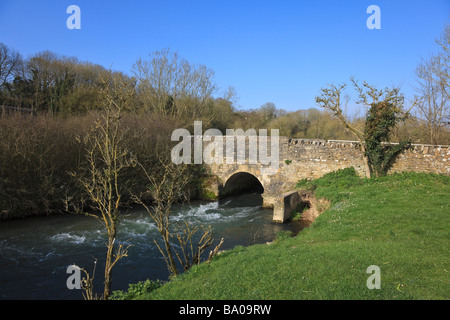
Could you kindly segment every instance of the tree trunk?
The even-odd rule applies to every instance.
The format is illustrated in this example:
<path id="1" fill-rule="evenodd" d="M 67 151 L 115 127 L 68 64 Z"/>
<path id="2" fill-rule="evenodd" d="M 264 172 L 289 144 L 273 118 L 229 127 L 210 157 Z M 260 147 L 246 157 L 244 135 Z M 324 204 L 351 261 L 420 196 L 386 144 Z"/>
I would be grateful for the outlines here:
<path id="1" fill-rule="evenodd" d="M 361 146 L 361 150 L 363 154 L 364 169 L 365 169 L 366 174 L 367 178 L 371 179 L 371 171 L 369 163 L 369 160 L 366 154 L 365 153 L 365 148 L 364 144 L 360 141 Z"/>
<path id="2" fill-rule="evenodd" d="M 163 237 L 164 239 L 165 247 L 168 258 L 172 275 L 176 276 L 178 275 L 178 271 L 176 267 L 175 260 L 174 260 L 171 248 L 170 240 L 169 238 L 170 236 L 168 228 L 166 231 L 165 229 L 165 236 Z"/>
<path id="3" fill-rule="evenodd" d="M 112 273 L 113 255 L 113 251 L 115 239 L 115 232 L 114 232 L 110 234 L 108 238 L 107 253 L 105 269 L 104 293 L 104 300 L 108 300 L 111 294 Z"/>

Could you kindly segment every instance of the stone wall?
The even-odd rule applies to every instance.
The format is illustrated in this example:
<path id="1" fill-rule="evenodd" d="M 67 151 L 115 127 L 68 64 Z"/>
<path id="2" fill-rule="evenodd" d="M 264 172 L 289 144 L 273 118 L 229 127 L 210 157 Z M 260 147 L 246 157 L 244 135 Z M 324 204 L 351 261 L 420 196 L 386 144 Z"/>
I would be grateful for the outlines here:
<path id="1" fill-rule="evenodd" d="M 289 176 L 291 180 L 300 180 L 304 178 L 313 179 L 320 177 L 327 173 L 348 167 L 353 166 L 360 175 L 365 175 L 364 166 L 359 145 L 353 142 L 329 142 L 325 140 L 289 139 L 280 144 L 280 148 L 287 150 L 283 154 L 285 158 L 282 162 L 285 174 Z M 285 164 L 287 159 L 290 164 Z"/>
<path id="2" fill-rule="evenodd" d="M 450 168 L 449 164 L 450 158 L 450 146 L 417 145 L 413 145 L 411 149 L 406 151 L 398 157 L 391 170 L 393 172 L 411 171 L 420 172 L 450 175 Z"/>
<path id="3" fill-rule="evenodd" d="M 210 172 L 220 178 L 221 182 L 225 183 L 232 175 L 238 172 L 247 172 L 255 176 L 261 183 L 267 192 L 282 192 L 289 191 L 301 178 L 314 179 L 336 170 L 353 166 L 360 176 L 365 176 L 362 154 L 358 142 L 350 141 L 345 141 L 310 139 L 291 139 L 279 137 L 279 163 L 278 170 L 271 172 L 265 172 L 269 165 L 240 163 L 227 164 L 213 164 L 209 165 Z M 450 175 L 450 148 L 446 146 L 414 145 L 411 149 L 401 154 L 390 172 L 412 171 L 443 174 Z M 248 144 L 246 150 L 248 158 Z"/>
<path id="4" fill-rule="evenodd" d="M 288 151 L 287 155 L 294 159 L 293 163 L 304 162 L 300 165 L 295 166 L 298 169 L 303 169 L 311 172 L 303 172 L 302 175 L 313 178 L 317 178 L 328 172 L 338 169 L 353 166 L 361 176 L 365 176 L 362 158 L 362 153 L 357 142 L 347 141 L 290 139 L 287 145 Z M 450 150 L 449 146 L 439 146 L 414 144 L 411 148 L 400 155 L 392 168 L 389 173 L 395 172 L 410 171 L 443 174 L 450 175 Z M 299 175 L 298 170 L 294 170 Z"/>

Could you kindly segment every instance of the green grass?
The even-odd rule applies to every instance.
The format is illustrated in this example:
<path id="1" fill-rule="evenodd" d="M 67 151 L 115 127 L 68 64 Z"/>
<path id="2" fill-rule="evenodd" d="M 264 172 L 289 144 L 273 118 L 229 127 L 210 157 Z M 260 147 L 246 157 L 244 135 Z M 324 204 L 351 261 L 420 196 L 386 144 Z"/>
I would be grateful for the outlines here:
<path id="1" fill-rule="evenodd" d="M 357 178 L 353 169 L 344 169 L 310 182 L 303 181 L 298 186 L 314 189 L 317 196 L 326 198 L 331 201 L 331 206 L 308 228 L 299 233 L 296 237 L 281 237 L 269 245 L 256 245 L 249 247 L 237 247 L 218 256 L 210 263 L 199 265 L 155 290 L 136 296 L 140 299 L 362 299 L 450 299 L 450 266 L 449 262 L 450 226 L 450 177 L 418 173 L 404 173 L 369 180 Z M 368 290 L 366 283 L 369 276 L 366 271 L 370 265 L 378 265 L 381 271 L 381 289 Z"/>

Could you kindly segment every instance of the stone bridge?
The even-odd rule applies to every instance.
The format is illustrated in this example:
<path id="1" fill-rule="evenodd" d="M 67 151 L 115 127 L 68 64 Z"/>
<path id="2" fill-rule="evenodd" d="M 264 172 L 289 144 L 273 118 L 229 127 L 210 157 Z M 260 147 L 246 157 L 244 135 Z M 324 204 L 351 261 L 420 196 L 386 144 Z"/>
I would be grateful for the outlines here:
<path id="1" fill-rule="evenodd" d="M 220 198 L 254 189 L 262 192 L 263 206 L 274 208 L 274 221 L 283 222 L 289 218 L 290 212 L 289 198 L 296 183 L 302 179 L 311 179 L 318 178 L 329 172 L 353 166 L 360 176 L 365 176 L 361 150 L 357 141 L 324 140 L 312 139 L 289 139 L 285 137 L 279 137 L 278 164 L 277 168 L 270 170 L 272 166 L 268 164 L 255 163 L 249 160 L 249 146 L 247 142 L 245 150 L 245 161 L 238 162 L 237 158 L 242 154 L 243 150 L 240 151 L 235 147 L 232 153 L 226 154 L 225 149 L 222 163 L 212 163 L 208 165 L 211 175 L 217 177 L 208 187 Z M 414 171 L 449 175 L 450 146 L 426 145 L 415 144 L 412 148 L 400 155 L 390 172 Z M 266 143 L 270 146 L 270 136 Z"/>

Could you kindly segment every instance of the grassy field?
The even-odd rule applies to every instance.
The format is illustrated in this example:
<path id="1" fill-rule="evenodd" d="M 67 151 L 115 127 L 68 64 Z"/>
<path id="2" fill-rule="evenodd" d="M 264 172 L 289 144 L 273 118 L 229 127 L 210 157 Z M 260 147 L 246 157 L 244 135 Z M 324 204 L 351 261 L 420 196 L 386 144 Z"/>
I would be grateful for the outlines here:
<path id="1" fill-rule="evenodd" d="M 189 271 L 155 290 L 137 295 L 138 299 L 334 299 L 450 299 L 450 262 L 449 258 L 450 230 L 450 177 L 429 174 L 405 173 L 368 180 L 357 177 L 352 168 L 329 174 L 312 182 L 300 181 L 297 187 L 312 189 L 318 198 L 326 198 L 331 201 L 331 206 L 308 228 L 299 233 L 295 238 L 282 234 L 271 245 L 256 245 L 249 247 L 237 247 L 218 256 L 210 263 L 196 266 Z M 368 289 L 366 283 L 370 275 L 366 269 L 373 264 L 380 268 L 381 280 L 381 289 Z"/>

